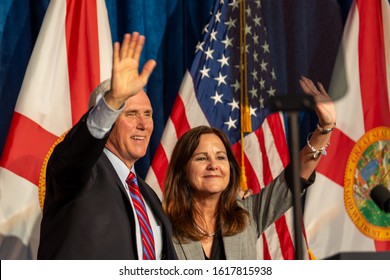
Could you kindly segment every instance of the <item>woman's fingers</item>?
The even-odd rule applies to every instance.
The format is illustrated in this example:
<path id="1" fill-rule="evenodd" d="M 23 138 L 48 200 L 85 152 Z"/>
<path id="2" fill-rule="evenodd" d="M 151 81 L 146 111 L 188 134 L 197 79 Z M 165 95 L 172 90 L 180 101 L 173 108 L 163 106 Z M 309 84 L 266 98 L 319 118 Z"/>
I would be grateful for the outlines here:
<path id="1" fill-rule="evenodd" d="M 300 82 L 301 86 L 305 93 L 310 94 L 318 94 L 319 92 L 317 88 L 313 82 L 309 79 L 303 76 L 301 76 Z"/>
<path id="2" fill-rule="evenodd" d="M 328 96 L 328 95 L 323 85 L 321 85 L 323 84 L 319 82 L 317 83 L 318 85 L 319 90 L 322 95 Z"/>

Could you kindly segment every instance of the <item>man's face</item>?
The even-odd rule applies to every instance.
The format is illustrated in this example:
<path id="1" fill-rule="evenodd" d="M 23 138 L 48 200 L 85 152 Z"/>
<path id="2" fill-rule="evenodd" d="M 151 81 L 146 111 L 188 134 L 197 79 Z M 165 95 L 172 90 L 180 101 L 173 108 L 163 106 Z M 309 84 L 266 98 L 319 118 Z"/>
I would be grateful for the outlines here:
<path id="1" fill-rule="evenodd" d="M 150 101 L 147 95 L 143 90 L 136 95 L 127 100 L 125 108 L 121 113 L 116 121 L 113 129 L 110 135 L 106 147 L 115 154 L 130 168 L 137 160 L 145 155 L 147 150 L 150 139 L 154 126 L 152 116 L 152 109 Z"/>

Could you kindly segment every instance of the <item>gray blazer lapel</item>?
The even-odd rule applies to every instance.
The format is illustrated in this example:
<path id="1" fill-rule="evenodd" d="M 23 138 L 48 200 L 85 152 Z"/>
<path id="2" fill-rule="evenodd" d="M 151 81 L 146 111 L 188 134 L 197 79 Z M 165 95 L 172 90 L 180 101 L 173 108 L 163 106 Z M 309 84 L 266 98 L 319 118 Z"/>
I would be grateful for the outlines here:
<path id="1" fill-rule="evenodd" d="M 184 259 L 189 260 L 204 260 L 204 254 L 201 243 L 198 241 L 192 241 L 188 243 L 180 243 L 175 237 L 174 239 L 174 246 L 179 259 L 182 260 Z"/>
<path id="2" fill-rule="evenodd" d="M 223 241 L 226 257 L 227 260 L 234 260 L 241 259 L 242 249 L 244 248 L 241 248 L 242 243 L 240 241 L 241 239 L 237 236 L 225 236 L 224 238 L 223 236 Z M 245 237 L 240 237 L 243 238 Z"/>

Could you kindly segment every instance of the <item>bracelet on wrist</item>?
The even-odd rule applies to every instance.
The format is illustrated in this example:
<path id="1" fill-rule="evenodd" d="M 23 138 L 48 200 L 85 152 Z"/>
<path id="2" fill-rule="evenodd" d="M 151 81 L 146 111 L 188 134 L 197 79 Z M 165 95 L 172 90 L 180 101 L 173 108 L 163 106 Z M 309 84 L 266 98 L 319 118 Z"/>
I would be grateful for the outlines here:
<path id="1" fill-rule="evenodd" d="M 325 128 L 321 127 L 319 123 L 317 123 L 317 128 L 320 132 L 322 134 L 326 134 L 332 132 L 335 127 L 336 127 L 336 123 L 333 123 L 333 127 L 329 128 Z"/>
<path id="2" fill-rule="evenodd" d="M 307 139 L 307 144 L 313 154 L 313 159 L 314 159 L 318 158 L 321 154 L 325 156 L 327 155 L 326 148 L 330 145 L 330 141 L 328 141 L 326 145 L 322 147 L 321 146 L 318 150 L 311 145 L 309 141 L 310 137 L 313 133 L 312 132 L 308 134 Z"/>

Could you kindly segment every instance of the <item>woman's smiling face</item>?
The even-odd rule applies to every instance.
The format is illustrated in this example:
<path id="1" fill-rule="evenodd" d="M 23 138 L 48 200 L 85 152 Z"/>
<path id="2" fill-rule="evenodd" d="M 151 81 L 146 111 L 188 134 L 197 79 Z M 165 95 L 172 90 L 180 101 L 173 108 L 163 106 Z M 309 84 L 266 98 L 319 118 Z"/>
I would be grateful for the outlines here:
<path id="1" fill-rule="evenodd" d="M 214 194 L 221 194 L 228 186 L 230 175 L 230 167 L 228 158 L 224 144 L 218 136 L 214 134 L 203 134 L 200 138 L 199 144 L 194 152 L 192 157 L 188 163 L 186 169 L 188 181 L 193 189 L 195 195 Z"/>

